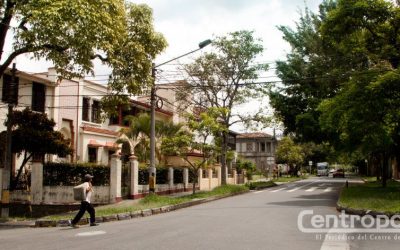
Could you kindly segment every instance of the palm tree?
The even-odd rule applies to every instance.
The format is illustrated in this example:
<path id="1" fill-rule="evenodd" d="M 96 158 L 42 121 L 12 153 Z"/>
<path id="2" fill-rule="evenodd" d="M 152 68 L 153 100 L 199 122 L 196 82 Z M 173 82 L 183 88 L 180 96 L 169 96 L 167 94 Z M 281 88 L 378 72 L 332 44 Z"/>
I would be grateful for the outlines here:
<path id="1" fill-rule="evenodd" d="M 150 115 L 146 113 L 142 113 L 137 116 L 127 116 L 126 118 L 129 122 L 129 127 L 120 129 L 120 137 L 117 141 L 118 143 L 127 142 L 130 144 L 132 155 L 134 152 L 134 150 L 138 150 L 137 154 L 140 161 L 146 161 L 149 150 L 150 126 Z M 162 162 L 163 159 L 160 148 L 162 139 L 166 137 L 171 137 L 179 131 L 183 124 L 175 124 L 171 121 L 163 121 L 163 122 L 156 120 L 155 127 L 156 145 L 156 149 L 155 151 L 158 162 Z"/>

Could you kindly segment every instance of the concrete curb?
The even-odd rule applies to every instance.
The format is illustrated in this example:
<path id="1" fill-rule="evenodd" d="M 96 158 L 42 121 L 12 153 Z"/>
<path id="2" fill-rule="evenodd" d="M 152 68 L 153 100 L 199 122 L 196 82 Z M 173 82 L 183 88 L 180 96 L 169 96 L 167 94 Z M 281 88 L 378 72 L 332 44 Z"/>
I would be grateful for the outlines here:
<path id="1" fill-rule="evenodd" d="M 361 217 L 368 215 L 369 215 L 375 218 L 376 217 L 379 215 L 380 216 L 388 216 L 389 218 L 396 215 L 396 216 L 400 216 L 400 213 L 388 213 L 380 211 L 375 211 L 363 209 L 356 209 L 342 206 L 337 203 L 336 207 L 337 211 L 341 212 L 343 211 L 347 214 L 353 215 L 357 215 Z"/>
<path id="2" fill-rule="evenodd" d="M 109 222 L 114 221 L 119 221 L 133 219 L 155 215 L 170 212 L 176 210 L 193 206 L 221 199 L 249 193 L 249 191 L 246 191 L 228 195 L 211 197 L 207 198 L 195 199 L 191 201 L 174 205 L 169 205 L 161 207 L 142 210 L 134 211 L 135 212 L 117 214 L 106 216 L 96 217 L 96 222 L 101 223 Z M 36 220 L 34 225 L 29 225 L 29 227 L 64 227 L 69 226 L 69 220 L 60 220 L 56 221 L 52 220 Z M 89 224 L 89 218 L 84 218 L 77 224 L 82 225 Z"/>

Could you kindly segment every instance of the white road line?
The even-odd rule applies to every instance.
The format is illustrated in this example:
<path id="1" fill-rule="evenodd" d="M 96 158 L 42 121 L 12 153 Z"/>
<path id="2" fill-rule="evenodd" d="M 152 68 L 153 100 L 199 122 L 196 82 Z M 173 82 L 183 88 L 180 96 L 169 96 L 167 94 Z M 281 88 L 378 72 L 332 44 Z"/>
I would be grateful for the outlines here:
<path id="1" fill-rule="evenodd" d="M 323 183 L 319 185 L 321 187 L 326 185 L 327 184 Z"/>
<path id="2" fill-rule="evenodd" d="M 323 250 L 350 250 L 350 246 L 347 240 L 347 234 L 342 234 L 340 239 L 338 239 L 338 234 L 333 233 L 328 231 L 329 232 L 325 235 L 323 236 L 325 237 L 320 249 Z"/>
<path id="3" fill-rule="evenodd" d="M 105 234 L 107 233 L 104 231 L 90 231 L 88 232 L 84 232 L 76 234 L 75 236 L 81 237 L 88 236 L 93 236 Z"/>
<path id="4" fill-rule="evenodd" d="M 285 187 L 286 188 L 282 188 L 270 191 L 271 192 L 276 192 L 281 191 L 287 188 Z"/>
<path id="5" fill-rule="evenodd" d="M 332 191 L 332 187 L 329 187 L 325 189 L 324 192 L 328 192 Z"/>
<path id="6" fill-rule="evenodd" d="M 299 186 L 293 189 L 286 191 L 289 192 L 293 192 L 298 190 L 302 188 L 316 183 L 320 181 L 314 181 L 316 182 L 312 182 L 305 185 Z"/>
<path id="7" fill-rule="evenodd" d="M 312 192 L 316 190 L 318 188 L 316 187 L 312 187 L 308 189 L 307 188 L 306 192 Z"/>
<path id="8" fill-rule="evenodd" d="M 262 192 L 264 191 L 255 191 L 254 194 L 257 194 Z"/>

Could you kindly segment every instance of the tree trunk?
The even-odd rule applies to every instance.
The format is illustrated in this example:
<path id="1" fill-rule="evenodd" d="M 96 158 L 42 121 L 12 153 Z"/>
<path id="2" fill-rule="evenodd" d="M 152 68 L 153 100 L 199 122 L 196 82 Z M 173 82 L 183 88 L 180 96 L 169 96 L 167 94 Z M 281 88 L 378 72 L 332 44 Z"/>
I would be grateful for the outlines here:
<path id="1" fill-rule="evenodd" d="M 192 188 L 192 193 L 194 196 L 196 189 L 196 185 L 198 178 L 198 170 L 193 172 L 197 172 L 195 173 L 194 174 L 193 186 L 192 184 L 193 187 Z"/>
<path id="2" fill-rule="evenodd" d="M 221 154 L 221 185 L 226 185 L 227 183 L 227 182 L 226 175 L 227 177 L 226 170 L 226 157 L 228 146 L 227 147 L 228 140 L 227 142 L 228 136 L 227 132 L 223 132 L 223 138 Z"/>
<path id="3" fill-rule="evenodd" d="M 382 187 L 386 188 L 385 187 L 387 186 L 388 172 L 388 162 L 389 164 L 388 158 L 388 154 L 386 153 L 384 153 L 383 156 L 382 174 Z"/>
<path id="4" fill-rule="evenodd" d="M 19 182 L 19 179 L 21 175 L 23 168 L 30 159 L 31 159 L 32 155 L 31 153 L 28 157 L 25 157 L 21 165 L 18 170 L 17 175 L 15 178 L 13 178 L 10 184 L 10 190 L 15 190 Z"/>

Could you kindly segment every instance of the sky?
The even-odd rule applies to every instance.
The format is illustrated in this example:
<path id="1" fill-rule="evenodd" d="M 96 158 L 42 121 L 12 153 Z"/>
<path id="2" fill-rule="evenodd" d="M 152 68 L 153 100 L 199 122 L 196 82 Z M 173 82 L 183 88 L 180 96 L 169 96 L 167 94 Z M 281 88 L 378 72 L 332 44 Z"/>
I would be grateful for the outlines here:
<path id="1" fill-rule="evenodd" d="M 316 12 L 322 0 L 196 0 L 126 0 L 135 3 L 144 3 L 151 7 L 153 11 L 155 30 L 162 33 L 168 42 L 168 46 L 164 52 L 156 58 L 156 64 L 162 63 L 183 54 L 198 48 L 198 43 L 207 39 L 211 39 L 216 36 L 223 36 L 231 32 L 241 30 L 254 30 L 254 36 L 261 39 L 264 50 L 263 54 L 256 59 L 256 63 L 270 63 L 273 69 L 273 62 L 279 59 L 284 60 L 286 53 L 290 51 L 290 47 L 282 38 L 282 34 L 276 27 L 281 25 L 295 27 L 295 22 L 299 19 L 301 11 L 307 6 L 311 11 Z M 26 56 L 21 56 L 16 59 L 18 69 L 30 72 L 40 72 L 45 71 L 51 66 L 51 62 L 33 61 Z M 174 65 L 162 67 L 160 73 L 162 77 L 161 81 L 171 81 L 178 76 L 168 73 Z M 101 83 L 106 83 L 104 74 L 108 73 L 108 69 L 96 63 L 95 71 Z M 200 51 L 179 60 L 175 63 L 190 63 L 194 57 L 210 50 L 209 46 Z M 272 70 L 262 75 L 270 80 L 274 80 L 274 71 Z M 262 105 L 254 101 L 240 108 L 246 113 L 250 105 Z M 239 127 L 235 129 L 243 132 L 244 128 Z"/>

